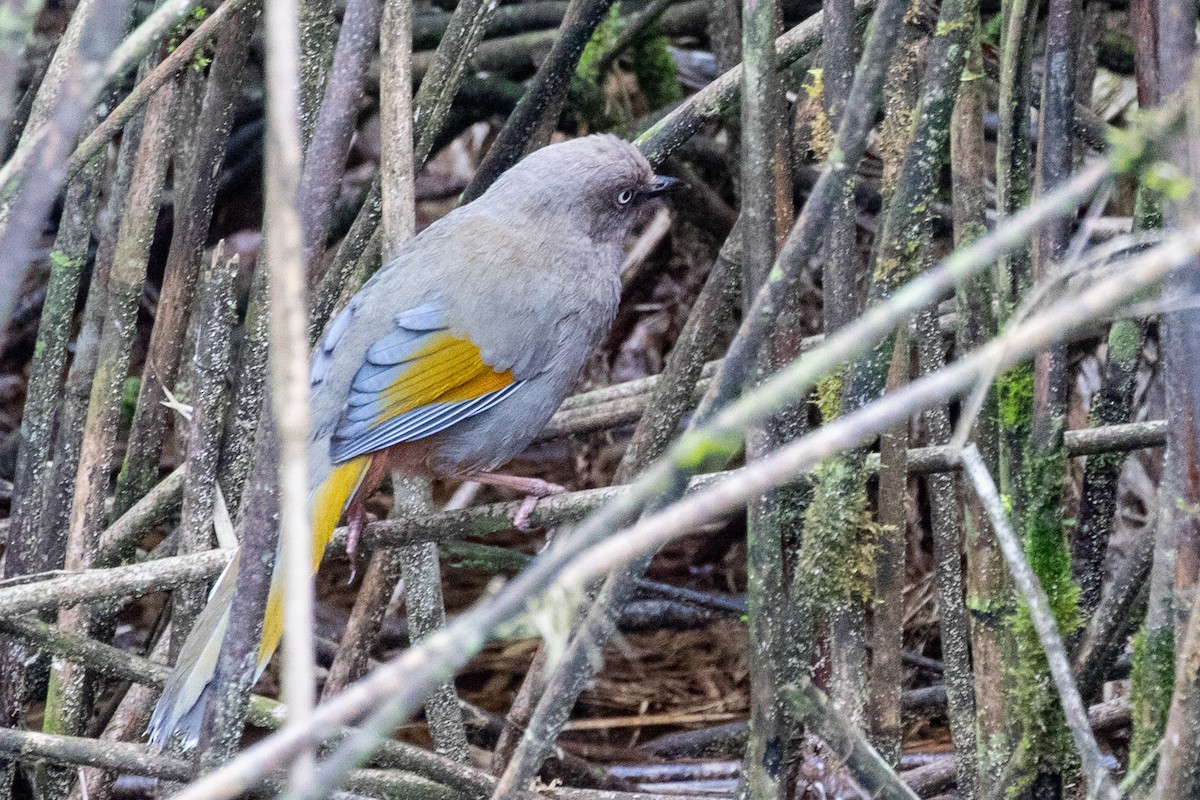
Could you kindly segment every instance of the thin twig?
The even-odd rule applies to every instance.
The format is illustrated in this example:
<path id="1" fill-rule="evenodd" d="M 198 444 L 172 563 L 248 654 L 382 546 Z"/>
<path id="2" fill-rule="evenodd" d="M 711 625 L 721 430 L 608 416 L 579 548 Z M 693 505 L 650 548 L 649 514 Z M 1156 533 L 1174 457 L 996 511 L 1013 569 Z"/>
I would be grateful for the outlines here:
<path id="1" fill-rule="evenodd" d="M 308 472 L 309 406 L 306 287 L 303 232 L 298 193 L 302 162 L 300 90 L 300 49 L 297 0 L 269 0 L 265 3 L 267 122 L 264 255 L 269 274 L 271 395 L 279 442 L 279 547 L 282 571 L 284 648 L 282 695 L 288 709 L 287 725 L 303 729 L 310 724 L 315 704 L 315 677 L 313 629 L 314 589 L 312 579 L 314 556 L 308 509 L 309 497 Z M 305 744 L 293 762 L 290 778 L 292 788 L 303 787 L 311 780 L 314 768 L 313 744 Z"/>

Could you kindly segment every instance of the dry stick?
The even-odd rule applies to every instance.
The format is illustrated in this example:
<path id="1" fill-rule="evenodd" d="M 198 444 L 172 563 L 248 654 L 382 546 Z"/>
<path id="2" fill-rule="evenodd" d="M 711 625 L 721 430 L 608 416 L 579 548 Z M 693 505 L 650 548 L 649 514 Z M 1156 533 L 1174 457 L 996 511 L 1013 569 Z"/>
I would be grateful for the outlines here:
<path id="1" fill-rule="evenodd" d="M 1174 688 L 1165 727 L 1155 791 L 1160 797 L 1193 796 L 1200 792 L 1200 669 L 1200 613 L 1196 598 L 1188 609 L 1185 599 L 1190 593 L 1200 598 L 1200 524 L 1194 511 L 1200 501 L 1200 483 L 1195 478 L 1200 465 L 1200 431 L 1195 418 L 1200 399 L 1200 371 L 1197 367 L 1197 334 L 1200 330 L 1200 314 L 1195 307 L 1164 314 L 1161 323 L 1166 408 L 1173 425 L 1169 428 L 1158 522 L 1165 536 L 1173 538 L 1175 658 Z M 1200 130 L 1200 106 L 1194 77 L 1196 44 L 1188 29 L 1196 27 L 1197 10 L 1177 0 L 1159 4 L 1159 62 L 1162 97 L 1182 97 L 1187 105 L 1186 130 L 1172 149 L 1172 161 L 1194 185 L 1200 175 L 1200 151 L 1194 138 Z M 1188 270 L 1179 271 L 1163 288 L 1166 299 L 1192 297 L 1200 290 L 1199 265 L 1194 261 Z M 1175 225 L 1193 226 L 1200 218 L 1195 190 L 1164 208 L 1164 219 Z"/>
<path id="2" fill-rule="evenodd" d="M 533 0 L 516 6 L 505 6 L 497 10 L 493 19 L 486 32 L 487 38 L 505 37 L 532 30 L 558 29 L 569 5 L 565 0 Z M 453 33 L 452 13 L 436 7 L 417 9 L 414 18 L 413 47 L 415 51 L 433 50 L 445 35 Z"/>
<path id="3" fill-rule="evenodd" d="M 204 553 L 164 558 L 153 561 L 113 568 L 88 570 L 20 585 L 0 588 L 0 617 L 64 608 L 82 603 L 135 596 L 192 582 L 202 582 L 212 578 L 223 569 L 232 554 L 224 550 L 211 550 Z"/>
<path id="4" fill-rule="evenodd" d="M 130 431 L 126 439 L 124 463 L 118 473 L 111 516 L 118 516 L 154 485 L 158 476 L 160 455 L 168 435 L 169 411 L 164 404 L 168 392 L 180 390 L 175 381 L 175 370 L 181 359 L 186 323 L 191 313 L 196 277 L 201 270 L 199 258 L 184 265 L 168 257 L 156 306 L 150 344 L 145 359 Z M 173 159 L 179 179 L 181 199 L 175 202 L 174 234 L 189 224 L 189 206 L 184 200 L 183 160 L 180 156 L 196 139 L 191 135 L 196 129 L 201 108 L 203 76 L 197 69 L 182 72 L 177 88 L 176 111 L 177 129 L 184 131 Z M 147 425 L 148 416 L 153 425 Z"/>
<path id="5" fill-rule="evenodd" d="M 995 641 L 1006 624 L 999 616 L 968 620 L 968 596 L 988 608 L 993 597 L 1008 598 L 1007 571 L 987 525 L 986 515 L 971 494 L 960 506 L 956 497 L 949 495 L 957 482 L 938 479 L 926 482 L 931 499 L 940 634 L 946 670 L 948 708 L 954 752 L 957 790 L 965 800 L 976 800 L 980 783 L 977 730 L 988 735 L 1004 724 L 1002 702 L 995 697 L 1004 668 Z M 984 131 L 985 93 L 980 80 L 963 80 L 960 87 L 952 121 L 950 152 L 955 247 L 967 246 L 986 233 L 988 158 Z M 980 274 L 960 284 L 955 293 L 957 322 L 955 348 L 964 353 L 983 345 L 997 333 L 994 304 L 997 289 L 992 275 Z M 978 414 L 970 436 L 985 458 L 995 460 L 997 430 L 994 413 Z M 948 411 L 940 405 L 927 413 L 930 441 L 942 445 L 950 440 Z M 973 15 L 966 70 L 977 74 L 982 71 L 979 12 Z M 945 360 L 942 348 L 935 349 L 922 332 L 923 373 L 935 367 L 927 355 L 935 355 L 938 364 Z M 974 684 L 986 682 L 993 693 L 977 698 Z M 960 550 L 965 548 L 967 569 L 965 575 Z M 960 540 L 959 523 L 965 535 Z"/>
<path id="6" fill-rule="evenodd" d="M 1080 610 L 1084 617 L 1089 616 L 1101 602 L 1104 576 L 1104 561 L 1113 528 L 1116 511 L 1117 482 L 1124 458 L 1099 456 L 1088 460 L 1082 483 L 1078 527 L 1072 540 L 1071 564 L 1073 576 L 1080 587 Z M 1134 320 L 1119 320 L 1112 325 L 1107 338 L 1107 353 L 1100 389 L 1089 414 L 1091 424 L 1097 426 L 1127 422 L 1132 417 L 1135 382 L 1143 342 L 1144 324 Z"/>
<path id="7" fill-rule="evenodd" d="M 3 576 L 7 578 L 42 571 L 62 565 L 61 539 L 48 541 L 42 536 L 42 520 L 48 495 L 46 483 L 52 471 L 49 457 L 53 446 L 54 422 L 62 402 L 62 383 L 80 279 L 87 257 L 98 201 L 98 182 L 103 164 L 97 159 L 68 185 L 58 231 L 50 257 L 51 270 L 29 373 L 22 416 L 9 531 L 5 544 Z M 17 726 L 21 723 L 32 684 L 29 666 L 36 663 L 40 654 L 15 641 L 0 649 L 0 726 Z M 12 783 L 11 764 L 0 765 L 0 797 L 6 797 Z"/>
<path id="8" fill-rule="evenodd" d="M 269 340 L 269 318 L 267 299 L 267 270 L 256 270 L 251 286 L 250 299 L 244 320 L 242 341 L 238 357 L 232 412 L 227 418 L 218 479 L 231 510 L 240 507 L 252 465 L 251 461 L 255 450 L 264 400 Z"/>
<path id="9" fill-rule="evenodd" d="M 547 122 L 553 124 L 561 110 L 571 78 L 586 45 L 595 29 L 606 16 L 613 0 L 573 0 L 564 19 L 562 31 L 507 122 L 495 140 L 462 197 L 464 203 L 476 199 L 504 172 L 524 155 L 538 129 Z"/>
<path id="10" fill-rule="evenodd" d="M 843 572 L 832 580 L 826 575 L 826 564 L 841 564 L 854 557 L 855 543 L 868 534 L 860 523 L 867 510 L 862 456 L 859 452 L 825 468 L 816 483 L 806 521 L 807 528 L 824 531 L 820 537 L 805 537 L 800 546 L 791 591 L 795 599 L 798 657 L 805 662 L 816 662 L 820 646 L 829 652 L 826 688 L 834 705 L 861 729 L 868 730 L 869 679 L 866 603 L 849 588 Z M 933 28 L 923 20 L 919 5 L 912 3 L 899 32 L 883 89 L 881 117 L 877 135 L 883 160 L 881 197 L 886 199 L 880 219 L 885 219 L 907 148 L 915 138 L 912 129 L 920 93 L 920 76 L 926 47 Z M 887 244 L 882 236 L 876 236 L 869 261 L 860 268 L 857 287 L 831 285 L 827 291 L 849 291 L 839 302 L 848 307 L 833 308 L 835 324 L 825 329 L 834 331 L 866 304 L 869 292 L 880 293 L 874 275 L 886 276 L 888 271 L 873 269 L 880 249 Z M 822 415 L 825 421 L 852 408 L 870 394 L 846 392 L 859 381 L 844 369 L 821 389 L 831 396 Z M 920 259 L 928 237 L 922 230 L 909 259 L 901 263 L 908 272 L 911 259 Z M 882 390 L 886 353 L 881 349 L 874 358 L 877 386 Z M 853 216 L 846 223 L 849 237 L 857 238 L 857 204 L 853 204 Z M 880 656 L 884 662 L 900 658 L 898 646 L 893 654 Z M 852 181 L 844 188 L 844 194 L 853 193 Z M 837 548 L 831 558 L 827 542 Z"/>
<path id="11" fill-rule="evenodd" d="M 927 65 L 916 95 L 913 122 L 892 129 L 893 146 L 906 142 L 897 160 L 894 186 L 872 256 L 868 306 L 880 302 L 925 266 L 931 231 L 926 210 L 936 191 L 940 165 L 948 148 L 950 121 L 966 54 L 974 7 L 971 2 L 948 0 L 941 5 L 936 31 L 927 47 Z M 865 608 L 844 586 L 827 589 L 828 599 L 797 593 L 801 637 L 816 629 L 822 614 L 829 614 L 830 648 L 836 658 L 830 686 L 834 701 L 854 720 L 862 715 L 867 671 L 864 636 Z M 865 506 L 865 449 L 840 455 L 823 469 L 832 479 L 818 481 L 813 500 L 814 513 L 829 519 L 853 520 Z M 886 341 L 846 366 L 841 382 L 840 414 L 851 412 L 876 399 L 883 390 L 892 346 Z M 834 546 L 833 552 L 851 553 L 858 526 L 853 521 L 826 535 L 835 541 L 831 544 L 809 536 L 802 548 L 801 563 L 819 557 L 820 551 Z M 896 718 L 898 698 L 889 679 L 880 678 L 880 691 L 887 691 L 889 710 L 880 712 Z M 884 642 L 891 652 L 875 654 L 885 662 L 897 667 L 901 642 L 893 636 Z M 904 583 L 886 568 L 880 584 L 896 592 L 896 582 Z M 880 748 L 889 756 L 898 751 L 897 742 Z M 895 594 L 881 599 L 885 603 L 903 603 Z M 908 93 L 893 86 L 892 101 Z M 885 611 L 884 629 L 897 622 Z"/>
<path id="12" fill-rule="evenodd" d="M 1012 500 L 1025 540 L 1034 552 L 1061 551 L 1067 548 L 1061 502 L 1065 477 L 1061 446 L 1069 387 L 1069 370 L 1065 345 L 1057 344 L 1033 359 L 1033 396 L 1024 463 L 1020 465 L 1021 489 Z M 1035 198 L 1069 177 L 1075 165 L 1074 130 L 1075 87 L 1081 3 L 1076 0 L 1050 0 L 1046 25 L 1045 63 L 1042 80 L 1035 173 Z M 1043 227 L 1034 242 L 1031 276 L 1034 285 L 1044 284 L 1067 253 L 1072 236 L 1073 220 L 1060 218 Z M 1048 787 L 1061 785 L 1063 766 L 1053 758 L 1056 745 L 1035 734 L 1026 738 L 1031 744 L 1025 756 L 1035 767 L 1034 791 L 1057 791 Z M 1038 576 L 1057 597 L 1068 590 L 1069 577 L 1047 572 L 1045 559 L 1032 565 L 1044 573 Z M 1043 695 L 1042 704 L 1032 706 L 1052 719 L 1025 724 L 1027 731 L 1036 725 L 1052 733 L 1058 729 L 1052 698 Z M 1000 531 L 1002 549 L 1006 549 L 1005 531 Z M 1041 665 L 1029 665 L 1037 675 Z"/>
<path id="13" fill-rule="evenodd" d="M 965 800 L 973 800 L 976 794 L 975 750 L 975 698 L 972 682 L 970 641 L 971 631 L 965 603 L 960 528 L 963 512 L 959 507 L 955 476 L 951 474 L 930 475 L 926 483 L 930 503 L 940 637 L 945 667 L 945 679 L 955 758 L 956 787 Z M 922 375 L 932 373 L 943 366 L 945 360 L 942 338 L 935 319 L 926 311 L 917 319 L 918 358 Z M 948 409 L 944 404 L 926 410 L 924 417 L 930 442 L 941 446 L 950 440 L 951 426 Z"/>
<path id="14" fill-rule="evenodd" d="M 227 259 L 219 243 L 202 277 L 194 323 L 196 329 L 194 362 L 196 369 L 193 387 L 191 427 L 188 443 L 179 532 L 181 553 L 197 553 L 211 548 L 214 512 L 218 488 L 217 475 L 220 442 L 227 405 L 226 382 L 231 354 L 231 340 L 236 318 L 234 289 L 239 263 L 237 254 Z M 195 619 L 205 603 L 206 595 L 201 586 L 175 591 L 172 596 L 172 654 L 178 654 Z"/>
<path id="15" fill-rule="evenodd" d="M 1089 796 L 1115 800 L 1120 796 L 1113 784 L 1089 724 L 1087 711 L 1074 683 L 1068 658 L 1045 592 L 1029 564 L 1020 540 L 1010 524 L 992 477 L 974 445 L 968 445 L 962 452 L 963 467 L 985 507 L 1017 586 L 1030 610 L 1032 619 L 1046 656 L 1089 788 Z"/>
<path id="16" fill-rule="evenodd" d="M 99 358 L 88 407 L 70 516 L 65 567 L 74 571 L 92 567 L 100 533 L 105 523 L 104 502 L 119 424 L 122 387 L 128 373 L 138 309 L 144 288 L 147 258 L 158 211 L 174 129 L 172 113 L 177 89 L 174 84 L 164 87 L 149 104 L 108 284 L 108 309 L 99 345 Z M 76 733 L 88 714 L 85 675 L 67 665 L 62 671 L 52 671 L 50 690 L 61 698 L 58 715 L 47 715 L 46 732 Z M 60 613 L 59 624 L 66 630 L 87 634 L 92 622 L 84 609 Z M 75 776 L 60 774 L 54 782 L 61 791 Z"/>
<path id="17" fill-rule="evenodd" d="M 305 199 L 302 209 L 305 243 L 304 260 L 310 275 L 314 273 L 314 263 L 323 251 L 335 200 L 348 153 L 367 70 L 379 35 L 381 0 L 353 0 L 347 3 L 322 101 L 305 157 L 299 192 Z"/>
<path id="18" fill-rule="evenodd" d="M 1038 4 L 1025 0 L 1009 0 L 1002 8 L 1002 19 L 996 155 L 996 208 L 998 214 L 1007 215 L 1014 213 L 1028 202 L 1032 183 L 1030 142 L 1031 138 L 1029 107 L 1031 103 L 1030 88 L 1032 41 L 1036 27 Z M 999 260 L 999 287 L 1002 313 L 1007 317 L 1007 311 L 1016 304 L 1028 281 L 1029 255 L 1027 247 Z"/>
<path id="19" fill-rule="evenodd" d="M 411 59 L 412 3 L 406 0 L 386 4 L 380 34 L 381 60 L 381 137 L 384 143 L 380 167 L 380 182 L 382 203 L 383 255 L 385 262 L 393 259 L 406 241 L 415 234 L 414 146 Z"/>
<path id="20" fill-rule="evenodd" d="M 1142 622 L 1135 610 L 1145 602 L 1153 558 L 1155 536 L 1144 536 L 1139 538 L 1132 553 L 1125 559 L 1099 606 L 1094 609 L 1079 645 L 1072 654 L 1073 671 L 1081 696 L 1086 698 L 1096 696 L 1103 687 L 1109 667 L 1124 650 L 1130 637 Z"/>
<path id="21" fill-rule="evenodd" d="M 301 153 L 307 153 L 328 87 L 328 80 L 335 49 L 338 30 L 336 11 L 346 6 L 330 0 L 298 0 L 297 19 L 299 39 L 299 121 Z"/>
<path id="22" fill-rule="evenodd" d="M 113 512 L 120 515 L 151 488 L 158 473 L 160 458 L 170 423 L 169 410 L 162 405 L 164 388 L 175 389 L 188 316 L 193 300 L 218 187 L 220 165 L 223 160 L 245 72 L 252 13 L 235 11 L 217 41 L 196 126 L 179 143 L 176 165 L 175 213 L 156 320 L 152 331 L 127 448 L 126 461 L 118 481 Z M 176 636 L 186 636 L 189 625 L 175 624 Z M 178 55 L 178 48 L 163 64 Z M 184 41 L 189 43 L 200 31 Z M 221 11 L 232 7 L 227 3 Z"/>
<path id="23" fill-rule="evenodd" d="M 1130 262 L 1120 279 L 1109 279 L 1068 304 L 1062 304 L 1009 334 L 1006 340 L 874 404 L 855 415 L 839 420 L 740 472 L 742 479 L 714 485 L 701 499 L 676 503 L 668 510 L 642 521 L 627 534 L 605 539 L 612 527 L 594 527 L 597 516 L 545 550 L 537 563 L 470 612 L 459 616 L 444 630 L 386 664 L 317 710 L 315 724 L 350 721 L 371 712 L 362 729 L 335 752 L 322 774 L 335 780 L 371 751 L 379 739 L 414 708 L 439 675 L 455 672 L 482 645 L 497 626 L 522 614 L 533 597 L 542 597 L 556 580 L 570 575 L 571 585 L 630 556 L 630 534 L 646 549 L 712 514 L 725 512 L 752 495 L 790 478 L 828 452 L 829 447 L 852 446 L 881 425 L 891 424 L 924 404 L 964 390 L 982 370 L 1000 361 L 1006 364 L 1102 314 L 1135 291 L 1167 274 L 1194 253 L 1200 234 L 1192 230 Z M 710 426 L 682 440 L 665 464 L 687 453 L 696 469 L 704 465 L 695 437 L 732 436 L 803 393 L 829 365 L 822 357 L 837 357 L 837 363 L 878 336 L 874 328 L 902 313 L 908 304 L 924 305 L 927 291 L 937 298 L 940 281 L 970 275 L 976 262 L 989 263 L 986 256 L 1011 249 L 1018 237 L 1045 214 L 1054 212 L 1083 185 L 1093 187 L 1097 174 L 1058 190 L 1052 202 L 1043 200 L 974 245 L 953 254 L 942 268 L 926 272 L 887 302 L 873 308 L 816 352 L 782 371 L 723 411 Z M 280 733 L 245 751 L 224 768 L 193 783 L 176 800 L 215 800 L 240 793 L 258 781 L 267 771 L 286 760 L 295 743 L 310 733 Z M 645 499 L 647 489 L 661 491 L 670 466 L 656 466 L 644 473 L 625 498 L 607 505 L 622 520 Z M 603 541 L 588 550 L 587 568 L 563 569 L 588 545 Z M 1153 128 L 1151 142 L 1163 135 Z"/>
<path id="24" fill-rule="evenodd" d="M 289 711 L 286 726 L 308 727 L 315 703 L 315 677 L 313 627 L 314 590 L 312 581 L 313 547 L 308 508 L 309 391 L 304 246 L 298 191 L 302 160 L 300 105 L 300 49 L 297 0 L 266 0 L 264 22 L 267 38 L 266 79 L 267 109 L 264 262 L 269 274 L 271 396 L 279 442 L 279 546 L 283 593 L 283 655 L 282 694 Z M 290 775 L 291 787 L 299 787 L 310 781 L 314 767 L 313 744 L 307 743 L 294 761 Z"/>
<path id="25" fill-rule="evenodd" d="M 827 229 L 827 238 L 822 251 L 822 313 L 824 329 L 827 333 L 834 331 L 856 316 L 865 297 L 866 276 L 862 272 L 863 263 L 858 249 L 853 194 L 849 185 L 845 194 L 832 210 Z M 823 0 L 823 45 L 821 56 L 824 112 L 831 130 L 840 124 L 846 100 L 850 92 L 858 56 L 859 37 L 853 0 Z"/>
<path id="26" fill-rule="evenodd" d="M 88 405 L 98 358 L 98 347 L 108 307 L 108 284 L 114 261 L 124 209 L 133 176 L 136 155 L 140 147 L 143 120 L 141 116 L 130 123 L 122 138 L 104 212 L 100 217 L 103 223 L 73 357 L 63 389 L 63 397 L 42 523 L 42 547 L 55 554 L 50 557 L 56 566 L 62 565 L 70 509 Z"/>
<path id="27" fill-rule="evenodd" d="M 908 477 L 906 460 L 909 428 L 908 420 L 882 433 L 880 439 L 880 464 L 878 483 L 877 516 L 882 529 L 876 539 L 874 594 L 872 598 L 871 661 L 867 679 L 868 696 L 866 713 L 871 742 L 886 761 L 894 765 L 899 763 L 902 729 L 900 694 L 903 681 L 902 653 L 903 649 L 905 568 L 906 564 Z M 909 381 L 910 340 L 906 325 L 898 331 L 887 378 L 886 392 L 896 391 Z M 935 340 L 939 348 L 942 340 L 938 331 Z M 927 310 L 921 316 L 933 318 Z"/>
<path id="28" fill-rule="evenodd" d="M 791 754 L 784 744 L 791 736 L 789 722 L 779 703 L 779 689 L 788 674 L 786 637 L 782 618 L 788 606 L 784 586 L 784 540 L 794 528 L 783 517 L 800 513 L 786 504 L 791 495 L 778 491 L 756 498 L 747 509 L 746 549 L 748 632 L 755 645 L 750 652 L 751 703 L 749 737 L 740 784 L 749 800 L 781 800 L 790 794 L 790 765 L 782 762 Z M 775 260 L 778 212 L 774 187 L 784 110 L 774 48 L 782 16 L 775 0 L 744 0 L 742 9 L 741 142 L 740 179 L 742 204 L 739 219 L 743 244 L 742 265 L 743 313 L 763 284 Z M 758 459 L 779 443 L 785 422 L 781 419 L 752 427 L 746 434 L 746 460 Z M 771 343 L 759 353 L 759 368 L 765 373 L 776 369 L 786 357 L 786 338 L 791 332 L 781 315 Z M 779 750 L 779 757 L 772 757 L 772 750 Z"/>
<path id="29" fill-rule="evenodd" d="M 99 197 L 98 182 L 102 164 L 98 158 L 69 184 L 64 201 L 64 209 L 50 257 L 50 277 L 38 327 L 37 340 L 31 363 L 22 418 L 9 531 L 5 547 L 4 578 L 56 567 L 52 554 L 56 548 L 47 547 L 41 536 L 41 524 L 46 494 L 45 482 L 49 476 L 54 422 L 61 403 L 63 377 L 81 275 L 86 262 Z"/>
<path id="30" fill-rule="evenodd" d="M 403 548 L 397 555 L 404 582 L 405 606 L 411 641 L 417 643 L 444 628 L 446 619 L 441 586 L 441 576 L 436 543 L 427 543 Z M 452 678 L 435 687 L 425 702 L 425 712 L 435 751 L 460 763 L 470 763 L 470 752 L 458 697 Z M 429 508 L 429 485 L 426 480 L 413 487 L 414 481 L 397 481 L 394 475 L 398 502 L 406 496 L 409 505 Z M 372 567 L 377 559 L 389 558 L 390 554 L 385 551 L 372 557 Z"/>

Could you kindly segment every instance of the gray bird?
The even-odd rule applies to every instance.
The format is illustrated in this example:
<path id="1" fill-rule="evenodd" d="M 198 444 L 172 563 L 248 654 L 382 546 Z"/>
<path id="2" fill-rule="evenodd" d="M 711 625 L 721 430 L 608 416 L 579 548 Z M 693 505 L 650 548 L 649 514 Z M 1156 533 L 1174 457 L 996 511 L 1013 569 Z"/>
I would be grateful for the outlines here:
<path id="1" fill-rule="evenodd" d="M 396 257 L 373 277 L 328 324 L 311 363 L 310 513 L 314 572 L 343 513 L 351 528 L 349 548 L 352 552 L 363 518 L 362 503 L 392 469 L 416 476 L 460 479 L 513 488 L 528 495 L 514 521 L 522 526 L 537 499 L 563 489 L 543 481 L 493 472 L 526 447 L 562 402 L 584 362 L 608 330 L 618 305 L 624 241 L 655 199 L 678 182 L 658 175 L 635 147 L 613 136 L 595 135 L 545 147 L 533 153 L 502 175 L 480 198 L 449 213 L 406 244 Z M 162 746 L 178 730 L 187 746 L 195 743 L 229 617 L 238 564 L 237 557 L 219 578 L 185 645 L 150 721 L 150 740 Z M 274 570 L 257 663 L 261 675 L 282 635 L 283 590 L 280 570 Z"/>

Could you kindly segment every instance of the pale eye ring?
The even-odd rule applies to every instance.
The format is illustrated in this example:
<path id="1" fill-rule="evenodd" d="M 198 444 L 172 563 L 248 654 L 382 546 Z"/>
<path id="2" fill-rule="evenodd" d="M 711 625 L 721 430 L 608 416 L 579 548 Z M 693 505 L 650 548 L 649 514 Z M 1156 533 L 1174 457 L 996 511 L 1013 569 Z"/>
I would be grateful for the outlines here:
<path id="1" fill-rule="evenodd" d="M 617 196 L 617 202 L 621 205 L 627 205 L 633 200 L 634 193 L 632 189 L 623 189 Z"/>

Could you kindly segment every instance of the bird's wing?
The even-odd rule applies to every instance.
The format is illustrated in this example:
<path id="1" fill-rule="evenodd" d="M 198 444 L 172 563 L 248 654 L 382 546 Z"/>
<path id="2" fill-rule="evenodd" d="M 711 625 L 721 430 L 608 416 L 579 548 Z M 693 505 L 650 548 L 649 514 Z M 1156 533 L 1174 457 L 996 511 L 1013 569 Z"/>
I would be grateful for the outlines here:
<path id="1" fill-rule="evenodd" d="M 333 434 L 330 457 L 337 464 L 360 455 L 431 436 L 464 419 L 484 412 L 515 392 L 523 384 L 508 370 L 498 370 L 486 363 L 478 347 L 467 336 L 450 333 L 443 304 L 436 300 L 396 315 L 387 333 L 368 347 L 364 361 L 353 379 L 345 411 Z"/>

